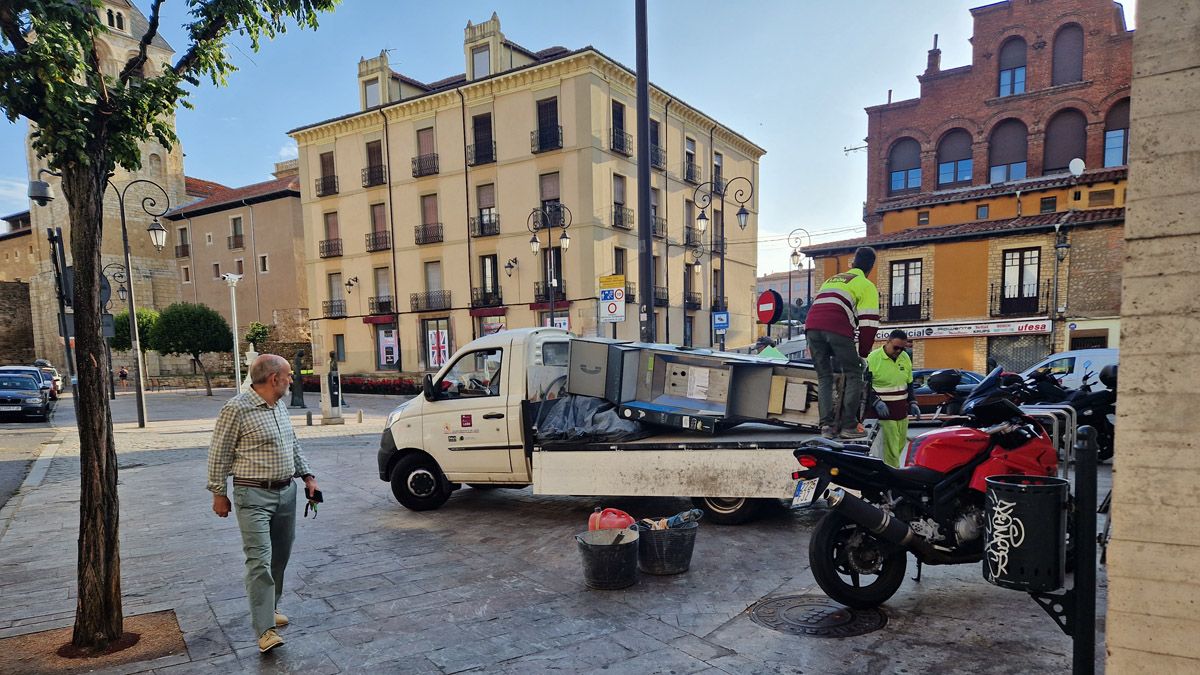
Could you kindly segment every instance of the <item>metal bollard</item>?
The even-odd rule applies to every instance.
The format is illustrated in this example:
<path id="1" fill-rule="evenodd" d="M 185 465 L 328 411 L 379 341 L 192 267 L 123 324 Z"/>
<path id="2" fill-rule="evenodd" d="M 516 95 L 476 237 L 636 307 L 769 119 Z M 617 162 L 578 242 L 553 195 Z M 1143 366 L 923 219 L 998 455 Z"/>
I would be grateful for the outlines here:
<path id="1" fill-rule="evenodd" d="M 360 425 L 363 422 L 364 414 L 363 410 L 359 409 L 357 412 L 357 421 Z"/>
<path id="2" fill-rule="evenodd" d="M 306 426 L 313 426 L 313 418 L 312 411 L 308 410 L 306 413 Z"/>
<path id="3" fill-rule="evenodd" d="M 1073 637 L 1073 673 L 1093 673 L 1095 660 L 1096 589 L 1097 563 L 1096 556 L 1097 540 L 1096 531 L 1097 483 L 1097 432 L 1093 427 L 1085 425 L 1078 429 L 1075 447 L 1076 467 L 1076 488 L 1075 575 L 1073 588 L 1075 604 L 1075 629 Z"/>

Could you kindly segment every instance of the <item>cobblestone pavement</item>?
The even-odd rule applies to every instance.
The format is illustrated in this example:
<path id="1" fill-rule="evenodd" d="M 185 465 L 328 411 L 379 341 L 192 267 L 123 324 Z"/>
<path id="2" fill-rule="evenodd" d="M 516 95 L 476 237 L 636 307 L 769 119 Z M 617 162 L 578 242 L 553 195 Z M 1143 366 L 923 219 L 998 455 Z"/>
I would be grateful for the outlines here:
<path id="1" fill-rule="evenodd" d="M 460 490 L 437 512 L 416 513 L 400 508 L 376 473 L 375 456 L 384 415 L 393 402 L 377 397 L 352 397 L 350 410 L 365 409 L 363 424 L 305 427 L 301 410 L 293 418 L 327 499 L 317 519 L 300 519 L 281 609 L 291 617 L 283 647 L 263 657 L 255 649 L 242 580 L 243 559 L 235 520 L 215 518 L 204 482 L 206 449 L 215 410 L 230 394 L 226 391 L 211 399 L 194 393 L 149 393 L 150 424 L 144 431 L 132 424 L 132 396 L 120 395 L 113 412 L 119 446 L 123 588 L 126 615 L 173 608 L 184 633 L 188 654 L 110 672 L 206 673 L 259 672 L 537 673 L 542 672 L 671 673 L 1062 672 L 1070 668 L 1071 642 L 1028 596 L 985 584 L 978 565 L 925 569 L 921 583 L 908 580 L 885 607 L 890 623 L 881 631 L 843 640 L 804 638 L 774 632 L 751 622 L 747 609 L 761 598 L 792 594 L 819 594 L 807 566 L 807 541 L 818 514 L 781 511 L 739 528 L 702 524 L 690 572 L 673 578 L 644 576 L 630 589 L 602 592 L 585 589 L 573 535 L 585 528 L 588 514 L 599 502 L 640 515 L 670 514 L 689 506 L 679 499 L 606 499 L 535 496 L 528 490 Z M 78 502 L 78 443 L 71 428 L 39 487 L 27 488 L 0 543 L 0 637 L 67 625 L 73 620 Z M 74 425 L 66 405 L 55 424 Z"/>

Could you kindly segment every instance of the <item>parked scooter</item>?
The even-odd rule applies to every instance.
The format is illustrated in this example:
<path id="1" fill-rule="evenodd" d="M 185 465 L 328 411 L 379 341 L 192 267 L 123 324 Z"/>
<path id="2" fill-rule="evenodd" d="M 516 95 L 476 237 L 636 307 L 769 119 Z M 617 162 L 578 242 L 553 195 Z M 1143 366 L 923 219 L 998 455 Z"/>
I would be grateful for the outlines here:
<path id="1" fill-rule="evenodd" d="M 1079 426 L 1090 425 L 1097 431 L 1098 461 L 1112 459 L 1114 450 L 1116 390 L 1117 386 L 1118 367 L 1115 363 L 1102 367 L 1098 380 L 1108 388 L 1094 390 L 1092 382 L 1095 373 L 1089 372 L 1085 374 L 1081 387 L 1074 390 L 1064 388 L 1051 373 L 1036 370 L 1028 376 L 1022 389 L 1015 394 L 1020 404 L 1046 403 L 1061 403 L 1071 406 L 1076 412 L 1076 419 Z"/>
<path id="2" fill-rule="evenodd" d="M 911 552 L 920 564 L 977 564 L 983 557 L 985 478 L 998 475 L 1054 476 L 1057 471 L 1057 452 L 1045 430 L 1009 400 L 1014 385 L 1002 385 L 999 367 L 977 386 L 962 408 L 968 424 L 929 431 L 910 442 L 905 467 L 896 469 L 866 454 L 866 448 L 822 439 L 810 440 L 793 452 L 803 469 L 792 474 L 799 480 L 793 507 L 809 506 L 822 494 L 831 509 L 817 525 L 810 541 L 809 561 L 817 583 L 833 599 L 852 608 L 872 607 L 888 600 L 902 584 L 907 566 L 907 554 Z M 859 498 L 846 490 L 862 492 Z"/>

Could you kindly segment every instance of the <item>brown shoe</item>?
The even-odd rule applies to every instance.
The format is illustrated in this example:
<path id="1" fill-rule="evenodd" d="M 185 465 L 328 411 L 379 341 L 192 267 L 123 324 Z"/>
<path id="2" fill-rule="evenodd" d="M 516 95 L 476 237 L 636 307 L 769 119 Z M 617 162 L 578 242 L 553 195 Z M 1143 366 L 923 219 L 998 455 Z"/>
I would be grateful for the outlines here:
<path id="1" fill-rule="evenodd" d="M 265 653 L 284 644 L 284 640 L 277 634 L 276 630 L 272 628 L 265 631 L 258 639 L 258 646 L 260 653 Z"/>
<path id="2" fill-rule="evenodd" d="M 289 620 L 287 616 L 281 613 L 275 609 L 274 616 L 275 627 L 281 627 L 285 626 L 289 624 Z"/>

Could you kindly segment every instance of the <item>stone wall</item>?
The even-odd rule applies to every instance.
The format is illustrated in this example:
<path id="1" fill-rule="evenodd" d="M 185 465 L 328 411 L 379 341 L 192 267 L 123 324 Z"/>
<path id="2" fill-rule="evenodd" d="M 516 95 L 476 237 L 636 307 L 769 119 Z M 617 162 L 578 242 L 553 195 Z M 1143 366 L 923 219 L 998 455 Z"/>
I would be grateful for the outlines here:
<path id="1" fill-rule="evenodd" d="M 0 285 L 0 317 L 5 318 L 0 323 L 0 365 L 31 363 L 36 357 L 34 349 L 33 326 L 29 290 L 29 284 L 15 281 L 2 281 Z"/>
<path id="2" fill-rule="evenodd" d="M 1068 315 L 1074 317 L 1111 317 L 1119 314 L 1121 303 L 1121 277 L 1114 272 L 1121 268 L 1125 254 L 1124 229 L 1120 226 L 1072 230 L 1069 235 L 1071 247 L 1068 257 L 1070 269 L 1069 287 L 1065 299 Z"/>
<path id="3" fill-rule="evenodd" d="M 1192 0 L 1141 0 L 1135 36 L 1129 187 L 1125 236 L 1126 254 L 1122 292 L 1121 362 L 1113 496 L 1113 537 L 1108 557 L 1107 673 L 1200 672 L 1200 586 L 1196 572 L 1200 567 L 1200 519 L 1196 518 L 1200 496 L 1200 446 L 1196 434 L 1196 412 L 1200 407 L 1200 394 L 1194 382 L 1200 359 L 1191 337 L 1200 332 L 1200 297 L 1194 262 L 1200 258 L 1200 222 L 1194 210 L 1200 198 L 1200 4 Z"/>

